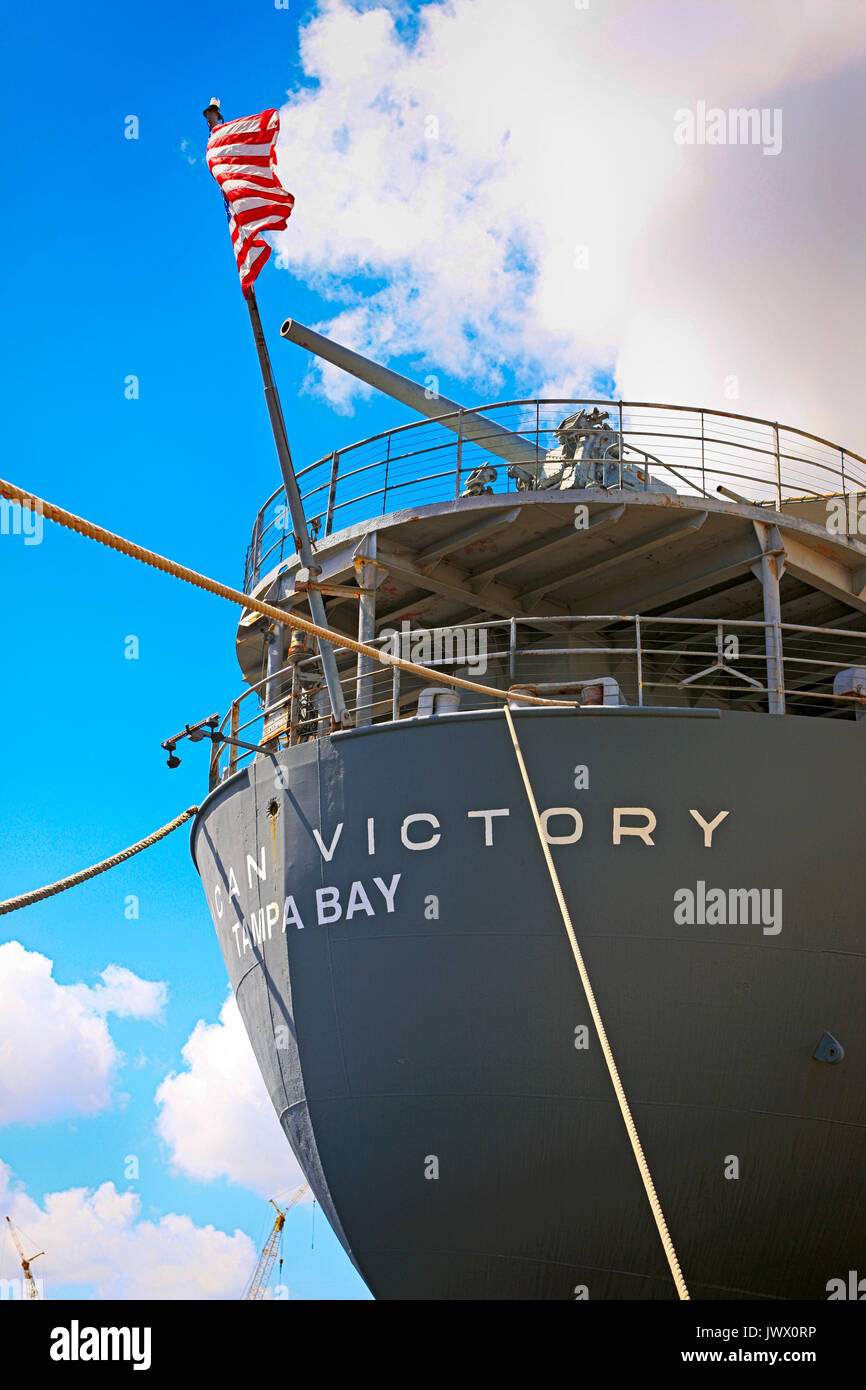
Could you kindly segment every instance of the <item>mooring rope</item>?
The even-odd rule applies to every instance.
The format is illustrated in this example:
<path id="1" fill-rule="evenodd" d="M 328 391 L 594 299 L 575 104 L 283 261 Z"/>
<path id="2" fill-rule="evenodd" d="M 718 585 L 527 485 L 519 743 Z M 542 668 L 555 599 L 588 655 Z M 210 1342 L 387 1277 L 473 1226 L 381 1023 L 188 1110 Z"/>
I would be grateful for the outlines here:
<path id="1" fill-rule="evenodd" d="M 64 527 L 248 610 L 257 612 L 284 626 L 299 630 L 385 665 L 395 667 L 428 680 L 505 700 L 509 698 L 541 706 L 574 704 L 565 700 L 554 701 L 524 693 L 512 693 L 455 676 L 435 668 L 419 665 L 312 622 L 208 577 L 25 491 L 13 483 L 0 479 L 0 495 L 44 516 Z"/>
<path id="2" fill-rule="evenodd" d="M 505 704 L 504 712 L 524 786 L 549 873 L 613 1087 L 653 1216 L 680 1300 L 690 1300 L 690 1296 L 637 1131 L 590 981 L 546 837 L 509 706 Z"/>
<path id="3" fill-rule="evenodd" d="M 48 885 L 0 902 L 0 915 L 14 911 L 55 895 L 97 876 L 125 861 L 169 835 L 198 811 L 198 806 L 192 806 L 162 827 L 126 849 L 96 864 Z"/>

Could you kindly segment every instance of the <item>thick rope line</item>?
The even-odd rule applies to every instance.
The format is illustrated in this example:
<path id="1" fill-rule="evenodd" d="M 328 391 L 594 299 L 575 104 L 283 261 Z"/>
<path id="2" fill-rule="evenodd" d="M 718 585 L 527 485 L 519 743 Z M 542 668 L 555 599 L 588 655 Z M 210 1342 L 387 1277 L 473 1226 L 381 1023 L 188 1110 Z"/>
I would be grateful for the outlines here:
<path id="1" fill-rule="evenodd" d="M 524 786 L 555 893 L 599 1039 L 612 1084 L 652 1213 L 680 1300 L 691 1300 L 664 1216 L 612 1052 L 576 936 L 560 882 L 544 832 L 536 801 L 518 740 L 510 708 L 505 704 L 504 711 Z"/>
<path id="2" fill-rule="evenodd" d="M 424 679 L 494 697 L 500 700 L 513 699 L 535 705 L 551 706 L 572 703 L 564 700 L 555 701 L 516 692 L 509 696 L 507 692 L 411 662 L 321 626 L 199 573 L 23 490 L 13 483 L 0 479 L 0 495 L 44 516 L 64 527 L 179 579 L 238 605 L 243 609 L 257 612 L 284 626 L 305 632 L 321 641 L 326 641 L 385 665 L 399 668 Z"/>
<path id="3" fill-rule="evenodd" d="M 97 876 L 125 861 L 169 835 L 198 811 L 198 806 L 192 806 L 161 828 L 124 850 L 94 865 L 44 887 L 22 894 L 0 903 L 0 915 L 14 911 L 55 895 Z"/>

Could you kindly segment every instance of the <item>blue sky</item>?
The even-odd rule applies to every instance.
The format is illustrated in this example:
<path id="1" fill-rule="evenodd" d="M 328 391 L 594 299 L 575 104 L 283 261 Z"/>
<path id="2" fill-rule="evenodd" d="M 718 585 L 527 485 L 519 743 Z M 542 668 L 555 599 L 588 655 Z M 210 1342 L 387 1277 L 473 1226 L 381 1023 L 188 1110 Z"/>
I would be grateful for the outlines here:
<path id="1" fill-rule="evenodd" d="M 30 148 L 43 173 L 19 181 L 16 197 L 15 273 L 6 282 L 8 334 L 3 354 L 6 477 L 226 581 L 239 584 L 255 510 L 279 481 L 256 364 L 218 191 L 202 165 L 189 166 L 180 149 L 183 140 L 202 153 L 208 131 L 200 111 L 214 92 L 236 115 L 281 102 L 292 80 L 298 14 L 251 6 L 244 11 L 244 61 L 238 61 L 238 7 L 213 3 L 182 7 L 49 6 L 17 12 L 7 68 L 7 111 L 31 112 L 38 135 Z M 3 689 L 5 740 L 0 896 L 6 897 L 89 864 L 149 832 L 206 793 L 206 753 L 192 749 L 176 772 L 168 772 L 159 743 L 185 722 L 225 707 L 241 685 L 234 655 L 235 612 L 230 608 L 48 524 L 41 545 L 26 546 L 20 536 L 0 537 L 0 574 L 7 610 Z M 0 1128 L 0 1157 L 37 1203 L 48 1192 L 111 1183 L 140 1192 L 144 1220 L 176 1211 L 230 1233 L 239 1227 L 259 1243 L 268 1224 L 266 1200 L 223 1178 L 207 1183 L 176 1175 L 154 1130 L 156 1086 L 182 1064 L 181 1050 L 199 1018 L 215 1024 L 228 983 L 183 829 L 155 849 L 86 886 L 3 919 L 2 936 L 50 958 L 60 984 L 93 983 L 110 961 L 170 986 L 164 1023 L 118 1018 L 109 1027 L 125 1058 L 107 1108 L 95 1115 Z M 287 312 L 316 317 L 317 298 L 269 265 L 259 284 L 298 459 L 333 429 L 321 405 L 292 402 L 301 365 L 280 348 L 275 329 Z M 297 1297 L 361 1297 L 366 1292 L 319 1214 L 314 1252 L 309 1205 L 294 1211 L 287 1226 L 285 1280 Z M 124 1182 L 124 1158 L 139 1155 L 140 1181 Z M 124 118 L 139 116 L 140 139 L 124 139 Z M 124 399 L 124 378 L 138 375 L 140 399 Z M 139 896 L 139 921 L 123 917 L 128 894 Z M 123 658 L 128 635 L 139 637 L 139 660 Z M 90 1290 L 54 1284 L 51 1295 Z M 44 1276 L 51 1281 L 50 1236 Z M 27 1030 L 12 1045 L 27 1050 Z"/>
<path id="2" fill-rule="evenodd" d="M 7 231 L 4 475 L 22 486 L 205 572 L 240 586 L 254 513 L 279 482 L 258 370 L 218 192 L 202 161 L 207 132 L 200 110 L 216 94 L 229 117 L 285 104 L 280 170 L 298 205 L 257 287 L 297 466 L 411 415 L 311 376 L 306 355 L 278 340 L 284 317 L 322 324 L 416 378 L 435 370 L 443 393 L 472 405 L 521 393 L 585 391 L 742 409 L 828 434 L 858 447 L 861 352 L 838 353 L 838 342 L 860 343 L 862 184 L 850 156 L 852 130 L 862 130 L 864 27 L 850 11 L 773 21 L 773 7 L 735 0 L 722 7 L 617 0 L 579 12 L 560 0 L 542 0 L 528 30 L 519 0 L 454 0 L 453 6 L 327 2 L 299 57 L 299 32 L 319 6 L 258 4 L 61 5 L 52 1 L 6 19 L 5 107 L 28 130 L 27 156 L 11 156 L 15 216 Z M 139 1226 L 175 1213 L 225 1234 L 226 1245 L 206 1245 L 187 1286 L 199 1296 L 233 1296 L 202 1283 L 206 1254 L 244 1265 L 243 1233 L 259 1247 L 270 1222 L 263 1182 L 239 1182 L 236 1152 L 215 1177 L 179 1169 L 171 1144 L 158 1132 L 160 1084 L 191 1067 L 182 1052 L 200 1020 L 217 1042 L 228 981 L 183 830 L 136 860 L 77 890 L 2 919 L 0 938 L 51 959 L 56 985 L 95 988 L 110 963 L 169 988 L 164 1010 L 100 1014 L 99 993 L 83 995 L 85 1019 L 123 1056 L 87 1114 L 75 1089 L 75 1062 L 50 1051 L 72 1037 L 56 1021 L 73 996 L 31 983 L 42 1004 L 0 1037 L 0 1210 L 36 1211 L 49 1294 L 142 1291 L 123 1279 Z M 240 689 L 233 608 L 48 524 L 40 546 L 0 534 L 0 578 L 6 603 L 0 898 L 58 878 L 133 842 L 206 794 L 207 751 L 188 747 L 179 770 L 168 772 L 159 743 L 185 723 L 225 708 Z M 671 138 L 674 109 L 697 100 L 785 107 L 785 145 L 777 160 L 756 149 L 681 149 Z M 319 1214 L 314 1251 L 308 1205 L 287 1222 L 285 1281 L 297 1298 L 368 1296 Z M 72 1284 L 74 1241 L 84 1239 L 65 1207 L 44 1218 L 45 1195 L 109 1184 L 137 1200 L 124 1208 L 128 1237 Z M 138 920 L 123 915 L 129 894 L 139 898 Z M 127 1155 L 138 1156 L 139 1178 L 125 1178 Z M 138 117 L 139 139 L 124 138 L 127 117 Z M 124 398 L 128 376 L 138 377 L 139 399 Z M 138 638 L 138 659 L 124 658 L 128 637 Z M 89 1240 L 103 1229 L 90 1208 Z M 424 143 L 431 115 L 442 132 Z"/>

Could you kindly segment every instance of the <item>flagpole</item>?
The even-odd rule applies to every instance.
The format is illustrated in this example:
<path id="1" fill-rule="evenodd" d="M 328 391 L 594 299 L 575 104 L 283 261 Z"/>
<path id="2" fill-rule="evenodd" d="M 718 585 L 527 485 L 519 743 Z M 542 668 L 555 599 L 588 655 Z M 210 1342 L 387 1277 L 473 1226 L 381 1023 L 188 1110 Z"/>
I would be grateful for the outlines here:
<path id="1" fill-rule="evenodd" d="M 281 403 L 275 382 L 253 285 L 244 291 L 262 377 L 266 403 L 292 523 L 297 552 L 304 566 L 309 571 L 311 585 L 320 568 L 316 563 L 307 528 L 307 523 L 294 469 Z M 350 721 L 339 677 L 333 644 L 318 638 L 318 646 L 334 721 L 338 728 L 346 726 Z M 320 590 L 310 587 L 306 592 L 313 621 L 324 628 L 328 625 L 323 597 Z M 211 130 L 224 119 L 215 98 L 203 113 Z"/>
<path id="2" fill-rule="evenodd" d="M 310 575 L 311 585 L 314 576 L 321 569 L 316 564 L 308 532 L 305 514 L 293 466 L 283 413 L 273 374 L 254 289 L 251 285 L 245 295 L 263 381 L 266 402 L 291 518 L 298 555 Z M 320 639 L 318 645 L 333 715 L 338 728 L 347 724 L 346 704 L 339 678 L 333 644 Z M 323 597 L 319 590 L 311 587 L 306 591 L 313 620 L 318 626 L 327 627 L 328 623 Z"/>

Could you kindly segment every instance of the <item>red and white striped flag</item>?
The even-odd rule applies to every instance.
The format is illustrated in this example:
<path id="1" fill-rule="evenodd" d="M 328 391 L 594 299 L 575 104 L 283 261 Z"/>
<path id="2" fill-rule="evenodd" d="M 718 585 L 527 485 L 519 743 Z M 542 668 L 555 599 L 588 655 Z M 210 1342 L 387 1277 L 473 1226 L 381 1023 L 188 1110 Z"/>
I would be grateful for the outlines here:
<path id="1" fill-rule="evenodd" d="M 214 127 L 208 141 L 206 155 L 209 170 L 219 185 L 225 199 L 230 231 L 243 291 L 251 286 L 271 253 L 271 248 L 261 235 L 264 230 L 284 230 L 294 203 L 293 195 L 283 189 L 276 175 L 275 141 L 279 131 L 279 116 L 277 110 L 271 109 L 254 116 L 224 122 Z"/>

